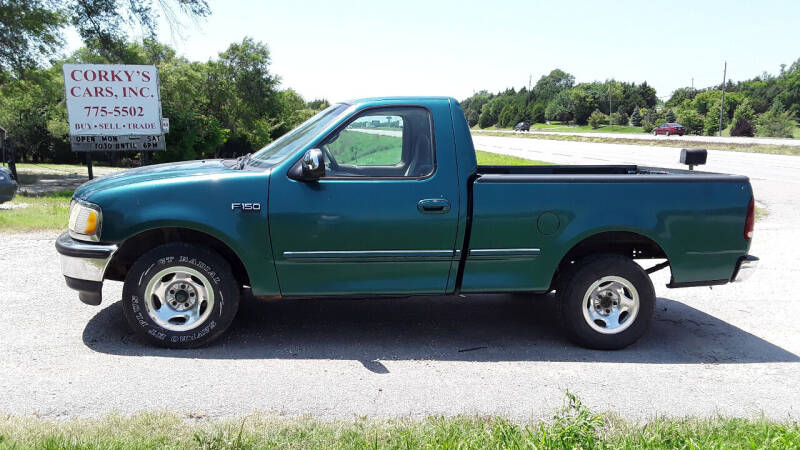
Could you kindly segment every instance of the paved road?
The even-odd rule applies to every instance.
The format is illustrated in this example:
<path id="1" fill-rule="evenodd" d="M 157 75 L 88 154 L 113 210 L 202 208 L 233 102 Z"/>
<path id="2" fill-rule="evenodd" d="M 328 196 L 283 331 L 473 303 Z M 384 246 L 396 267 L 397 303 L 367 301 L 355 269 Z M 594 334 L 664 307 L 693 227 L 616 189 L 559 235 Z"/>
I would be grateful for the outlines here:
<path id="1" fill-rule="evenodd" d="M 259 410 L 291 415 L 310 414 L 322 418 L 351 418 L 355 415 L 394 416 L 441 414 L 500 414 L 519 420 L 547 417 L 561 404 L 566 388 L 578 394 L 591 406 L 638 419 L 663 414 L 676 416 L 726 414 L 750 416 L 763 412 L 770 418 L 800 418 L 800 300 L 796 294 L 800 224 L 800 158 L 712 152 L 708 169 L 752 174 L 758 199 L 771 210 L 769 217 L 757 223 L 753 253 L 764 258 L 759 272 L 746 284 L 676 290 L 663 288 L 669 274 L 654 274 L 659 298 L 656 319 L 649 335 L 625 351 L 599 352 L 575 348 L 565 341 L 554 322 L 552 298 L 533 302 L 520 296 L 488 295 L 381 300 L 365 299 L 292 301 L 246 305 L 228 335 L 216 346 L 187 352 L 148 348 L 126 329 L 119 305 L 120 283 L 107 283 L 103 306 L 85 307 L 62 283 L 53 248 L 54 234 L 0 235 L 0 413 L 73 417 L 168 408 L 181 412 L 228 416 Z M 475 137 L 479 148 L 551 161 L 593 163 L 642 161 L 645 165 L 678 160 L 675 150 L 527 139 Z"/>
<path id="2" fill-rule="evenodd" d="M 683 141 L 728 144 L 747 144 L 780 145 L 785 146 L 800 147 L 800 139 L 765 138 L 747 137 L 730 137 L 708 136 L 674 136 L 656 135 L 641 133 L 614 133 L 592 132 L 571 132 L 535 131 L 521 132 L 525 134 L 548 135 L 577 136 L 583 137 L 646 140 L 657 140 L 664 141 L 669 140 L 677 142 Z M 486 130 L 487 132 L 498 133 L 503 133 L 512 135 L 519 133 L 511 130 Z"/>

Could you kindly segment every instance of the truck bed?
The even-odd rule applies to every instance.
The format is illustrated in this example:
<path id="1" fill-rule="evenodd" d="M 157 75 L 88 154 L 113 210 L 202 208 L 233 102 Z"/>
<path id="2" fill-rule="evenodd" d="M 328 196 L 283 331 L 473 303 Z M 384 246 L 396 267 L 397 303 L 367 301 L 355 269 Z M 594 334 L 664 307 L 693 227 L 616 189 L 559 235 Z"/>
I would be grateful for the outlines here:
<path id="1" fill-rule="evenodd" d="M 699 171 L 630 165 L 520 165 L 512 166 L 490 165 L 478 165 L 476 173 L 482 181 L 493 182 L 517 182 L 521 181 L 530 182 L 540 181 L 544 182 L 561 181 L 600 181 L 605 180 L 618 182 L 633 181 L 723 181 L 738 182 L 747 181 L 747 177 L 741 176 Z"/>
<path id="2" fill-rule="evenodd" d="M 696 171 L 627 165 L 544 165 L 540 166 L 478 166 L 470 190 L 471 223 L 469 233 L 469 253 L 463 275 L 462 291 L 550 290 L 554 272 L 568 249 L 573 248 L 587 237 L 602 234 L 611 241 L 624 240 L 627 233 L 640 235 L 659 247 L 671 262 L 672 285 L 721 284 L 730 280 L 738 259 L 747 253 L 750 244 L 743 233 L 752 193 L 747 177 Z"/>

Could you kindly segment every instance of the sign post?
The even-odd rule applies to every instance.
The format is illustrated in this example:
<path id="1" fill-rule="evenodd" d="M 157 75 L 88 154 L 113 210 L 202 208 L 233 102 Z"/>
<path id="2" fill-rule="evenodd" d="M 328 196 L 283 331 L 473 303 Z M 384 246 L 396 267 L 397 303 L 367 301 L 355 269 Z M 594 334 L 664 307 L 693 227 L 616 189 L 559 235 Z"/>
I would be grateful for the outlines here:
<path id="1" fill-rule="evenodd" d="M 164 133 L 168 131 L 168 120 L 162 119 L 158 72 L 155 66 L 147 65 L 64 64 L 63 69 L 71 146 L 73 152 L 86 152 L 88 175 L 92 178 L 91 153 L 99 151 L 136 151 L 140 152 L 165 150 Z M 165 122 L 167 129 L 161 127 Z"/>

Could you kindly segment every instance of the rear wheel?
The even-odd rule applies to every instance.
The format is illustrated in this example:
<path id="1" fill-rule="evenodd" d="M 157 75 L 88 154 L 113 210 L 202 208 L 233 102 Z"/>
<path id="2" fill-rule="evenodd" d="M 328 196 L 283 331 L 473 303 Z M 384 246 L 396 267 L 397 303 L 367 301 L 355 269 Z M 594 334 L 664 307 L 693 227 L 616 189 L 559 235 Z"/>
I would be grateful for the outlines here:
<path id="1" fill-rule="evenodd" d="M 595 349 L 621 349 L 635 342 L 648 330 L 655 308 L 655 294 L 651 280 L 641 267 L 631 259 L 620 255 L 600 255 L 582 260 L 562 279 L 557 290 L 558 306 L 563 326 L 569 338 L 578 345 Z"/>
<path id="2" fill-rule="evenodd" d="M 667 137 L 670 136 L 670 132 L 668 131 L 667 130 L 665 134 Z"/>
<path id="3" fill-rule="evenodd" d="M 236 314 L 239 302 L 239 287 L 232 274 L 229 264 L 218 254 L 204 247 L 182 243 L 173 243 L 158 247 L 148 252 L 137 260 L 127 274 L 123 289 L 123 308 L 126 320 L 131 328 L 150 343 L 168 348 L 190 348 L 205 345 L 217 338 L 228 328 Z"/>

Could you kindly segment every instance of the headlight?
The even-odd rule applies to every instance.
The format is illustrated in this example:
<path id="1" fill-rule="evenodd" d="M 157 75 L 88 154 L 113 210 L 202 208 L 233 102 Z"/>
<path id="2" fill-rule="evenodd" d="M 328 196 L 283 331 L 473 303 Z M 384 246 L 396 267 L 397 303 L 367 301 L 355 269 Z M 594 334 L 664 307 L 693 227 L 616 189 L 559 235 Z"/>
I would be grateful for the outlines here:
<path id="1" fill-rule="evenodd" d="M 70 207 L 69 222 L 68 228 L 71 236 L 76 239 L 81 240 L 99 241 L 100 233 L 102 222 L 102 212 L 99 206 L 86 202 L 78 200 L 73 200 Z"/>

